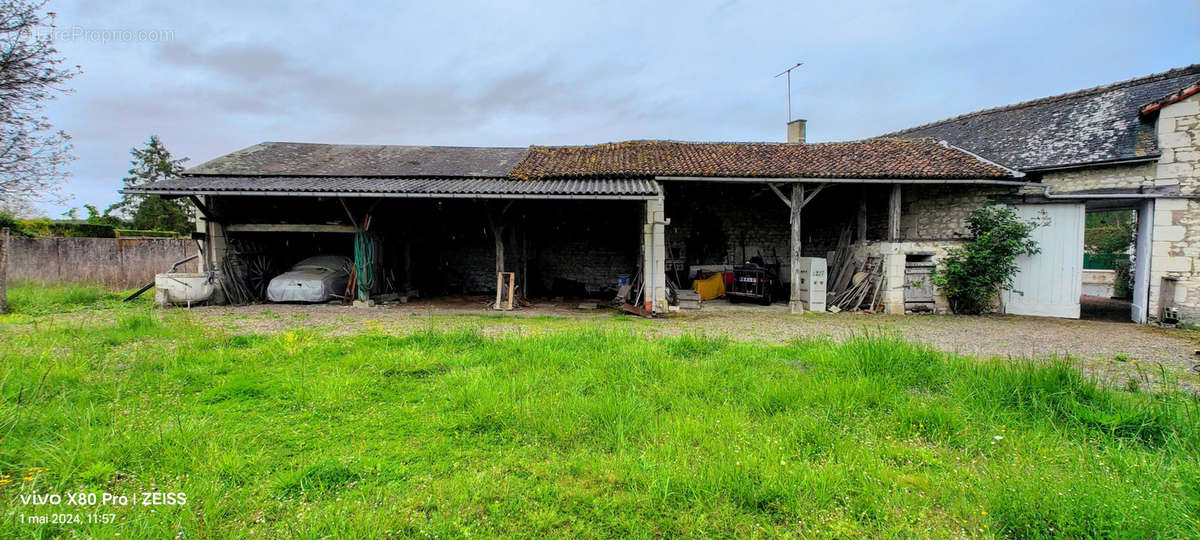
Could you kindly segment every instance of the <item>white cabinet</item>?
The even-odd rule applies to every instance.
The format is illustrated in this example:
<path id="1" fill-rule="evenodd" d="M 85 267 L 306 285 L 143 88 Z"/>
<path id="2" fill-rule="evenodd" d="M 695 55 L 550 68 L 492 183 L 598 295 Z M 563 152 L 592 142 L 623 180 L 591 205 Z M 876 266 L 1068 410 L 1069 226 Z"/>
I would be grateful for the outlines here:
<path id="1" fill-rule="evenodd" d="M 798 267 L 799 285 L 798 289 L 804 309 L 810 311 L 824 312 L 826 308 L 827 282 L 827 264 L 825 258 L 801 257 L 794 262 Z"/>

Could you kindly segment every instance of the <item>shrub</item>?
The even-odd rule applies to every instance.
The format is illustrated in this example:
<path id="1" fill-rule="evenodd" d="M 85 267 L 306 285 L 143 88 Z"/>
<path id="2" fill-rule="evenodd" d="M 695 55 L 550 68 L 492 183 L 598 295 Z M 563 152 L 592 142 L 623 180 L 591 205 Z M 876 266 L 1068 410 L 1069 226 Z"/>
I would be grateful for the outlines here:
<path id="1" fill-rule="evenodd" d="M 1032 255 L 1041 251 L 1030 235 L 1041 222 L 1020 219 L 1011 207 L 994 204 L 987 204 L 975 209 L 966 222 L 971 237 L 963 246 L 950 250 L 934 271 L 932 282 L 948 299 L 950 307 L 955 313 L 978 314 L 993 310 L 999 294 L 1002 290 L 1012 290 L 1014 276 L 1018 269 L 1016 258 L 1021 255 Z"/>
<path id="2" fill-rule="evenodd" d="M 150 230 L 126 229 L 115 229 L 117 235 L 121 237 L 162 237 L 175 238 L 180 236 L 178 232 L 172 231 Z"/>
<path id="3" fill-rule="evenodd" d="M 0 229 L 8 228 L 11 236 L 29 236 L 19 220 L 8 214 L 0 212 Z"/>
<path id="4" fill-rule="evenodd" d="M 21 220 L 17 221 L 25 233 L 32 236 L 55 237 L 88 237 L 111 238 L 116 236 L 115 229 L 109 225 L 74 222 L 53 221 L 45 218 L 39 219 Z"/>
<path id="5" fill-rule="evenodd" d="M 1132 262 L 1128 259 L 1114 261 L 1113 267 L 1115 273 L 1114 280 L 1114 288 L 1113 297 L 1121 299 L 1132 299 L 1133 293 L 1133 279 Z"/>

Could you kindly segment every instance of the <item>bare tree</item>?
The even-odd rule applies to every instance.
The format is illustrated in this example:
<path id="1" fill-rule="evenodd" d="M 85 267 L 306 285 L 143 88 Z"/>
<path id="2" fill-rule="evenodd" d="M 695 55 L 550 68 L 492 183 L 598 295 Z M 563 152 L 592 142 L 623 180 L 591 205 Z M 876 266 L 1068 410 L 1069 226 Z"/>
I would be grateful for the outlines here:
<path id="1" fill-rule="evenodd" d="M 70 138 L 66 133 L 56 130 L 42 113 L 46 102 L 71 91 L 63 85 L 80 72 L 79 66 L 63 67 L 64 60 L 53 45 L 55 13 L 43 11 L 45 0 L 0 0 L 0 201 L 37 199 L 60 202 L 65 199 L 61 191 L 61 183 L 66 175 L 63 166 L 72 160 Z"/>

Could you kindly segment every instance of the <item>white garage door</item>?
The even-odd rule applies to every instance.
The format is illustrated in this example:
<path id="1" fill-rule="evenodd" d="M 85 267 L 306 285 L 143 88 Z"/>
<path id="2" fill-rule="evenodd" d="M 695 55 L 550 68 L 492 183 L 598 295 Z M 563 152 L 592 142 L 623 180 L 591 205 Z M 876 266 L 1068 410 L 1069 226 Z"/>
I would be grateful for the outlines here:
<path id="1" fill-rule="evenodd" d="M 1006 291 L 1003 296 L 1005 311 L 1012 314 L 1074 318 L 1079 318 L 1082 275 L 1083 243 L 1085 209 L 1083 204 L 1046 204 L 1042 205 L 1016 205 L 1018 215 L 1023 218 L 1041 220 L 1044 224 L 1033 231 L 1033 238 L 1038 242 L 1041 252 L 1032 256 L 1021 256 L 1017 261 L 1020 269 L 1014 279 L 1014 291 Z"/>

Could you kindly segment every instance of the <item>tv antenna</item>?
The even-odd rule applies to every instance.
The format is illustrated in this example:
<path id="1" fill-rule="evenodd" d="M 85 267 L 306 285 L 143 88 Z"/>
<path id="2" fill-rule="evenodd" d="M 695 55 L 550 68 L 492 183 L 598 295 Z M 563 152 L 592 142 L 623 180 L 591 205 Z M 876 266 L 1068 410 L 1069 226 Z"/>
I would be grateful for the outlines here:
<path id="1" fill-rule="evenodd" d="M 787 84 L 787 105 L 788 103 L 787 121 L 790 123 L 792 119 L 791 100 L 790 77 L 790 73 L 804 64 L 800 62 L 795 65 L 781 72 L 774 77 L 777 78 L 786 74 Z"/>

